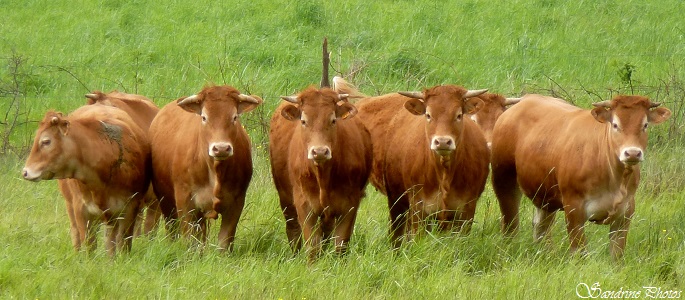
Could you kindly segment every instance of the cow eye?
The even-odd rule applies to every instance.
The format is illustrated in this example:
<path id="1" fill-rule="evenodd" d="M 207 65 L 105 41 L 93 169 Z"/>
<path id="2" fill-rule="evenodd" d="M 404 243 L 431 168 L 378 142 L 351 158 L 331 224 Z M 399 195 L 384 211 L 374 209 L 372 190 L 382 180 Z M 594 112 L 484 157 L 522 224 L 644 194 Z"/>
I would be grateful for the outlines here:
<path id="1" fill-rule="evenodd" d="M 646 131 L 648 127 L 648 123 L 645 123 L 643 126 L 643 131 Z"/>
<path id="2" fill-rule="evenodd" d="M 302 119 L 301 122 L 302 126 L 306 126 L 306 121 Z"/>
<path id="3" fill-rule="evenodd" d="M 202 115 L 201 118 L 202 118 L 202 122 L 205 123 L 207 122 L 207 117 L 204 115 Z"/>
<path id="4" fill-rule="evenodd" d="M 335 125 L 337 123 L 337 119 L 332 119 L 331 122 L 332 125 Z"/>
<path id="5" fill-rule="evenodd" d="M 463 117 L 463 114 L 459 114 L 456 116 L 456 120 L 458 121 L 461 121 Z"/>
<path id="6" fill-rule="evenodd" d="M 431 114 L 426 112 L 425 115 L 427 120 L 430 121 L 431 119 Z"/>
<path id="7" fill-rule="evenodd" d="M 238 117 L 237 113 L 236 115 L 233 116 L 233 118 L 232 122 L 235 123 L 237 121 Z"/>
<path id="8" fill-rule="evenodd" d="M 41 148 L 42 147 L 49 146 L 51 144 L 51 140 L 49 139 L 44 139 L 40 141 Z"/>
<path id="9" fill-rule="evenodd" d="M 618 124 L 616 123 L 612 123 L 612 127 L 614 130 L 618 130 Z"/>

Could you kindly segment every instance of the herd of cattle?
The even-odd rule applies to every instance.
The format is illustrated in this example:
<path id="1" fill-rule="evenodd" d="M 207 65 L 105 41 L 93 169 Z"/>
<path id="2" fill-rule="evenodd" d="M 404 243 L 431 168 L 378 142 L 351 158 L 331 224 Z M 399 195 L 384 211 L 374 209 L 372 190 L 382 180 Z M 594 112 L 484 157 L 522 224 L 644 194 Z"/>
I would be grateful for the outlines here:
<path id="1" fill-rule="evenodd" d="M 643 96 L 620 96 L 594 105 L 592 111 L 578 108 L 560 99 L 531 94 L 515 99 L 453 85 L 434 86 L 419 92 L 402 92 L 370 97 L 362 94 L 339 76 L 334 78 L 332 87 L 310 87 L 296 95 L 283 97 L 271 120 L 269 140 L 270 162 L 291 248 L 296 252 L 305 244 L 310 260 L 315 260 L 325 242 L 332 241 L 337 252 L 345 253 L 368 181 L 388 199 L 392 248 L 396 248 L 435 224 L 443 231 L 469 233 L 478 200 L 485 187 L 490 168 L 493 188 L 502 212 L 502 229 L 506 236 L 517 232 L 519 203 L 522 193 L 532 200 L 536 208 L 533 222 L 535 240 L 547 238 L 557 210 L 564 211 L 572 251 L 583 251 L 585 240 L 583 229 L 587 221 L 610 225 L 610 252 L 615 259 L 622 256 L 640 175 L 639 164 L 645 157 L 648 124 L 657 124 L 667 120 L 672 112 Z M 71 237 L 74 248 L 94 250 L 98 224 L 105 223 L 107 253 L 130 249 L 136 223 L 144 220 L 143 231 L 150 231 L 162 216 L 171 236 L 181 235 L 205 243 L 208 219 L 221 219 L 218 241 L 221 250 L 231 250 L 253 171 L 250 141 L 239 117 L 263 103 L 261 97 L 246 95 L 229 86 L 209 86 L 193 96 L 179 98 L 159 109 L 146 97 L 116 92 L 87 94 L 88 103 L 67 115 L 49 111 L 40 124 L 22 178 L 32 181 L 58 179 L 71 223 Z M 144 219 L 137 216 L 144 210 L 148 214 Z"/>

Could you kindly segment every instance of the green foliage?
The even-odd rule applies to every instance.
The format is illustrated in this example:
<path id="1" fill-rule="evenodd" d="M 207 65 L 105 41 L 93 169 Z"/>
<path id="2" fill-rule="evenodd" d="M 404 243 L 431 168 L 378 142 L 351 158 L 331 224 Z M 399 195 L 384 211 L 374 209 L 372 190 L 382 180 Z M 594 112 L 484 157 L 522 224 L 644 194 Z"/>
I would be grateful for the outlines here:
<path id="1" fill-rule="evenodd" d="M 0 1 L 5 20 L 0 25 L 0 114 L 19 106 L 19 124 L 9 138 L 18 149 L 29 144 L 37 122 L 49 108 L 67 113 L 84 104 L 84 94 L 96 90 L 117 90 L 145 95 L 161 106 L 182 96 L 193 94 L 208 84 L 231 84 L 243 92 L 264 97 L 265 105 L 241 117 L 255 148 L 255 173 L 238 230 L 235 252 L 219 255 L 210 244 L 202 254 L 166 237 L 163 228 L 151 237 L 136 238 L 131 253 L 109 260 L 101 246 L 95 254 L 75 253 L 71 248 L 64 204 L 54 182 L 29 183 L 19 179 L 23 162 L 11 156 L 0 156 L 0 216 L 0 298 L 110 298 L 355 299 L 363 298 L 574 299 L 577 284 L 598 282 L 606 289 L 640 289 L 643 285 L 682 290 L 685 279 L 685 232 L 683 228 L 685 193 L 683 154 L 685 103 L 685 53 L 681 18 L 672 12 L 685 11 L 684 1 L 591 1 L 519 0 L 510 2 L 401 0 L 385 1 L 171 1 L 161 2 L 108 0 L 34 1 Z M 515 96 L 527 93 L 558 95 L 584 108 L 619 93 L 643 94 L 671 109 L 674 114 L 667 123 L 650 128 L 650 140 L 624 263 L 613 264 L 608 254 L 608 227 L 588 224 L 588 257 L 569 257 L 563 217 L 558 214 L 550 244 L 533 244 L 530 227 L 523 225 L 520 234 L 509 240 L 499 234 L 499 207 L 489 185 L 479 201 L 476 222 L 470 236 L 459 236 L 430 232 L 396 253 L 389 249 L 387 200 L 370 187 L 359 213 L 348 256 L 340 258 L 329 252 L 316 264 L 308 266 L 304 255 L 292 255 L 286 241 L 284 226 L 267 159 L 268 121 L 281 96 L 294 94 L 321 79 L 321 40 L 328 36 L 333 72 L 351 76 L 364 93 L 373 95 L 401 90 L 415 90 L 439 84 L 455 84 Z M 532 205 L 524 199 L 521 214 L 522 225 L 532 220 Z M 210 242 L 215 243 L 218 224 L 212 223 Z"/>

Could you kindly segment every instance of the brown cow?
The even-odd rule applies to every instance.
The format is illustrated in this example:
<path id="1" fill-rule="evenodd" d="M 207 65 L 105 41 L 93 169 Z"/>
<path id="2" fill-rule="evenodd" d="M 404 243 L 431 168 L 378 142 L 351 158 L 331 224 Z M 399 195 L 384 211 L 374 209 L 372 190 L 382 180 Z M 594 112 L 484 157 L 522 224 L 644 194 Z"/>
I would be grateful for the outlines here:
<path id="1" fill-rule="evenodd" d="M 107 225 L 106 247 L 109 254 L 113 256 L 117 248 L 126 251 L 130 250 L 134 223 L 139 206 L 149 185 L 149 143 L 145 133 L 130 117 L 127 113 L 115 107 L 94 105 L 87 105 L 76 110 L 66 117 L 54 112 L 48 112 L 39 126 L 33 146 L 23 171 L 24 180 L 36 181 L 54 179 L 68 179 L 59 183 L 66 198 L 73 199 L 73 202 L 67 201 L 67 207 L 73 204 L 72 209 L 67 209 L 72 222 L 71 236 L 74 246 L 78 249 L 83 241 L 87 242 L 88 249 L 92 251 L 96 247 L 95 236 L 100 219 Z"/>
<path id="2" fill-rule="evenodd" d="M 612 257 L 619 258 L 623 254 L 631 216 L 634 211 L 634 198 L 640 176 L 639 163 L 645 158 L 644 151 L 647 145 L 647 124 L 658 124 L 669 118 L 671 112 L 643 96 L 617 96 L 613 100 L 592 104 L 596 107 L 591 110 L 583 110 L 559 99 L 538 95 L 525 95 L 521 102 L 503 113 L 494 128 L 492 150 L 493 187 L 501 206 L 503 231 L 508 234 L 514 233 L 518 226 L 518 213 L 521 191 L 532 200 L 537 209 L 533 222 L 535 239 L 539 241 L 547 236 L 557 210 L 564 210 L 572 253 L 585 247 L 585 238 L 583 230 L 586 221 L 610 225 L 610 250 Z"/>
<path id="3" fill-rule="evenodd" d="M 488 148 L 490 148 L 492 140 L 492 131 L 496 121 L 503 112 L 510 106 L 519 102 L 521 98 L 506 98 L 500 94 L 490 93 L 485 93 L 477 96 L 483 103 L 482 107 L 474 114 L 470 115 L 470 118 L 479 126 L 483 133 L 488 144 Z"/>
<path id="4" fill-rule="evenodd" d="M 359 118 L 353 118 L 358 110 L 345 100 L 347 95 L 340 95 L 329 88 L 318 89 L 311 87 L 295 96 L 281 97 L 291 103 L 282 103 L 275 112 L 271 120 L 270 139 L 270 153 L 273 178 L 279 194 L 280 202 L 286 222 L 286 231 L 292 248 L 296 252 L 300 247 L 300 236 L 304 227 L 304 237 L 311 262 L 321 253 L 322 241 L 333 236 L 337 253 L 345 253 L 352 232 L 359 204 L 364 196 L 372 161 L 372 148 L 370 135 Z"/>
<path id="5" fill-rule="evenodd" d="M 476 97 L 487 90 L 470 91 L 454 85 L 432 87 L 421 92 L 385 95 L 363 99 L 357 103 L 359 115 L 371 133 L 374 147 L 374 161 L 371 178 L 374 185 L 388 196 L 391 222 L 392 247 L 399 248 L 408 228 L 410 238 L 417 234 L 420 226 L 433 213 L 440 222 L 440 229 L 451 231 L 454 225 L 458 225 L 458 230 L 467 233 L 475 214 L 476 202 L 484 189 L 488 172 L 489 153 L 486 142 L 478 126 L 463 114 L 476 112 L 483 103 Z"/>
<path id="6" fill-rule="evenodd" d="M 221 214 L 221 223 L 218 240 L 219 250 L 231 250 L 238 222 L 244 205 L 246 192 L 253 173 L 250 140 L 239 119 L 240 114 L 251 111 L 263 102 L 260 97 L 243 95 L 231 86 L 212 86 L 205 88 L 198 94 L 182 98 L 163 107 L 153 121 L 150 129 L 153 172 L 153 187 L 160 200 L 162 210 L 167 220 L 180 217 L 182 233 L 202 243 L 206 241 L 207 218 L 218 218 L 217 214 Z"/>
<path id="7" fill-rule="evenodd" d="M 87 104 L 92 105 L 94 104 L 101 105 L 113 106 L 121 109 L 128 113 L 134 121 L 140 127 L 147 133 L 151 123 L 154 118 L 160 109 L 148 98 L 141 95 L 123 93 L 115 90 L 106 94 L 98 91 L 84 95 L 87 99 Z M 150 186 L 141 207 L 141 212 L 136 223 L 140 223 L 136 230 L 135 235 L 141 234 L 147 234 L 153 231 L 157 224 L 161 216 L 158 200 L 154 194 L 152 187 Z"/>

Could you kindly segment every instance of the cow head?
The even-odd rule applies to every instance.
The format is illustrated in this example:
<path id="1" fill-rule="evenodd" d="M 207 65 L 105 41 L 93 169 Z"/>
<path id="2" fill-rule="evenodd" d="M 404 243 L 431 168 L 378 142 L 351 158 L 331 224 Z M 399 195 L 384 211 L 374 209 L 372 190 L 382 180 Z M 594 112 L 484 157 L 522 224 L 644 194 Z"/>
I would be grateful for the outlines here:
<path id="1" fill-rule="evenodd" d="M 213 86 L 205 88 L 198 94 L 177 100 L 177 104 L 186 111 L 199 115 L 198 122 L 201 122 L 201 131 L 200 133 L 202 141 L 206 143 L 208 155 L 212 158 L 218 161 L 225 160 L 233 155 L 233 147 L 232 140 L 237 136 L 240 125 L 239 118 L 240 114 L 251 111 L 262 103 L 262 99 L 256 96 L 250 96 L 242 94 L 232 87 L 228 86 Z"/>
<path id="2" fill-rule="evenodd" d="M 446 85 L 444 86 L 438 86 L 419 92 L 401 92 L 399 93 L 412 99 L 406 101 L 404 105 L 409 112 L 415 115 L 425 117 L 425 122 L 426 134 L 430 145 L 430 149 L 442 157 L 447 157 L 452 154 L 461 138 L 464 126 L 463 121 L 465 114 L 474 114 L 482 107 L 483 101 L 475 97 L 487 91 L 488 90 L 478 90 L 472 91 L 453 85 Z"/>
<path id="3" fill-rule="evenodd" d="M 483 103 L 482 107 L 475 113 L 470 115 L 470 117 L 481 129 L 487 142 L 489 149 L 492 141 L 492 130 L 494 129 L 495 123 L 501 114 L 505 111 L 508 106 L 518 103 L 522 98 L 506 98 L 502 95 L 491 93 L 484 93 L 477 96 Z"/>
<path id="4" fill-rule="evenodd" d="M 27 180 L 34 181 L 46 180 L 62 178 L 66 178 L 66 168 L 69 164 L 69 155 L 64 155 L 74 150 L 75 146 L 70 143 L 65 137 L 68 135 L 70 123 L 65 119 L 61 113 L 50 111 L 45 115 L 38 128 L 31 151 L 22 172 L 23 178 Z"/>
<path id="5" fill-rule="evenodd" d="M 328 88 L 317 89 L 313 88 L 309 88 L 296 96 L 285 96 L 280 98 L 294 104 L 285 106 L 281 113 L 284 118 L 291 121 L 296 121 L 301 122 L 303 142 L 305 146 L 307 158 L 312 161 L 316 166 L 329 160 L 333 157 L 332 150 L 337 141 L 337 121 L 347 119 L 353 117 L 357 112 L 356 107 L 347 101 L 347 94 L 339 94 Z"/>
<path id="6" fill-rule="evenodd" d="M 661 103 L 653 103 L 648 98 L 640 96 L 627 96 L 619 95 L 608 101 L 604 101 L 592 104 L 596 107 L 591 112 L 595 119 L 600 122 L 606 124 L 611 147 L 615 150 L 617 158 L 623 163 L 627 165 L 633 165 L 639 163 L 644 160 L 644 150 L 647 144 L 647 130 L 649 124 L 658 124 L 663 122 L 669 118 L 671 114 L 670 110 L 664 107 L 659 107 Z"/>

